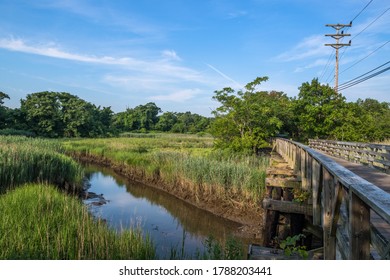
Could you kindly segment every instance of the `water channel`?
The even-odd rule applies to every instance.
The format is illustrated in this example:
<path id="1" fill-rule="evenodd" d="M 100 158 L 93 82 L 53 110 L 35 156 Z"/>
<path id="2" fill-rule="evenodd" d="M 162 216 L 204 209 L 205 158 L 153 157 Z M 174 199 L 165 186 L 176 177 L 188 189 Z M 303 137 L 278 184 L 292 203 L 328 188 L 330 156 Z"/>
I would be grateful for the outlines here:
<path id="1" fill-rule="evenodd" d="M 206 211 L 197 208 L 155 188 L 137 182 L 131 181 L 107 168 L 94 165 L 85 165 L 89 197 L 83 201 L 89 208 L 91 213 L 97 217 L 105 220 L 109 226 L 119 231 L 130 228 L 140 227 L 144 234 L 149 234 L 155 245 L 157 254 L 159 259 L 170 259 L 174 250 L 180 258 L 193 259 L 203 252 L 205 239 L 211 236 L 222 243 L 240 229 L 240 225 L 213 215 Z M 241 239 L 244 251 L 249 241 Z"/>

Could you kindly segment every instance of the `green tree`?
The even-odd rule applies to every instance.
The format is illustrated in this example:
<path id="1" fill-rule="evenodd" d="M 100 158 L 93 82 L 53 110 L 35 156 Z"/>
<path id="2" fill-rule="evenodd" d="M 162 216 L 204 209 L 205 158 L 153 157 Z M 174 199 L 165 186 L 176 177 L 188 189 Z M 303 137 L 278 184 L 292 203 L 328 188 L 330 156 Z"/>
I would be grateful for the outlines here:
<path id="1" fill-rule="evenodd" d="M 0 92 L 0 129 L 2 129 L 6 127 L 8 118 L 9 111 L 7 107 L 3 106 L 4 102 L 4 99 L 10 99 L 8 95 L 2 92 Z"/>
<path id="2" fill-rule="evenodd" d="M 21 101 L 21 115 L 25 117 L 26 124 L 36 135 L 47 137 L 96 137 L 110 135 L 111 129 L 112 117 L 113 113 L 109 107 L 100 108 L 74 95 L 63 92 L 39 92 L 27 95 L 26 99 Z"/>
<path id="3" fill-rule="evenodd" d="M 245 87 L 245 91 L 240 90 L 236 93 L 232 88 L 225 88 L 219 91 L 215 91 L 214 99 L 222 104 L 214 111 L 215 119 L 211 130 L 216 138 L 216 146 L 224 148 L 230 148 L 234 150 L 241 151 L 249 150 L 256 153 L 258 149 L 268 145 L 269 138 L 284 131 L 286 122 L 291 116 L 289 111 L 290 105 L 290 99 L 282 92 L 270 91 L 256 91 L 257 86 L 263 82 L 268 80 L 268 77 L 258 77 L 252 82 L 248 83 Z"/>
<path id="4" fill-rule="evenodd" d="M 25 114 L 27 123 L 31 130 L 37 134 L 42 136 L 49 137 L 55 137 L 62 136 L 62 124 L 60 112 L 60 104 L 57 97 L 57 93 L 53 92 L 40 92 L 36 93 L 27 95 L 26 99 L 21 101 L 21 111 Z"/>
<path id="5" fill-rule="evenodd" d="M 343 117 L 340 113 L 345 107 L 345 99 L 342 95 L 337 93 L 328 85 L 321 85 L 317 79 L 313 79 L 310 84 L 309 82 L 303 83 L 299 89 L 300 91 L 297 99 L 294 100 L 293 105 L 293 109 L 296 120 L 299 138 L 305 140 L 309 138 L 321 138 L 325 139 L 332 135 L 332 131 L 341 125 L 343 121 Z"/>
<path id="6" fill-rule="evenodd" d="M 159 119 L 155 127 L 155 129 L 160 131 L 167 132 L 171 130 L 173 126 L 177 123 L 178 119 L 177 117 L 177 113 L 171 112 L 164 112 L 160 117 L 159 115 Z"/>

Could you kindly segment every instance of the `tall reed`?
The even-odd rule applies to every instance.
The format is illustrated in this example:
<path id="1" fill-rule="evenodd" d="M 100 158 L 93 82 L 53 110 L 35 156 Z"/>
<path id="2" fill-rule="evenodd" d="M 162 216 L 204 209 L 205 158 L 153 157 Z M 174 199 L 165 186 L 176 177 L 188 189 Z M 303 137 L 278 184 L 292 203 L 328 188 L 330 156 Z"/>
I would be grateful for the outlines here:
<path id="1" fill-rule="evenodd" d="M 105 158 L 116 164 L 121 164 L 130 168 L 132 173 L 137 175 L 138 179 L 175 185 L 186 183 L 191 191 L 197 195 L 201 192 L 222 198 L 233 195 L 237 197 L 241 196 L 255 205 L 263 194 L 265 182 L 265 171 L 268 166 L 268 158 L 264 156 L 248 156 L 227 154 L 213 150 L 212 145 L 212 139 L 194 136 L 190 137 L 186 136 L 181 138 L 177 134 L 175 138 L 168 136 L 161 136 L 153 138 L 132 138 L 68 140 L 63 142 L 65 149 L 70 153 L 76 153 L 80 155 Z"/>
<path id="2" fill-rule="evenodd" d="M 49 140 L 10 136 L 0 136 L 0 192 L 4 192 L 7 189 L 12 188 L 18 185 L 30 182 L 42 182 L 53 184 L 65 188 L 71 188 L 74 190 L 81 187 L 81 182 L 83 174 L 82 169 L 79 164 L 69 157 L 62 153 L 62 148 L 59 142 Z"/>
<path id="3" fill-rule="evenodd" d="M 58 189 L 45 185 L 33 185 L 29 184 L 0 196 L 0 259 L 104 259 L 155 259 L 155 250 L 153 244 L 147 237 L 144 239 L 140 230 L 125 230 L 120 234 L 109 228 L 103 221 L 95 220 L 77 198 L 61 193 Z"/>

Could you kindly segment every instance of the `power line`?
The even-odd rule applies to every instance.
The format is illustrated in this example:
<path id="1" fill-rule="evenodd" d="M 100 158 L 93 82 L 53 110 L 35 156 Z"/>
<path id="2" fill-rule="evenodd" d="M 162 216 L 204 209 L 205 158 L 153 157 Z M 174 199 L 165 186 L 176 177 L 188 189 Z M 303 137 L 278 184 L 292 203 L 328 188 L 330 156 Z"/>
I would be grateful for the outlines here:
<path id="1" fill-rule="evenodd" d="M 387 8 L 385 11 L 376 18 L 370 23 L 362 30 L 357 34 L 352 37 L 351 40 L 352 40 L 358 36 L 362 33 L 378 20 L 380 18 L 388 11 L 390 10 L 390 8 Z M 345 53 L 347 49 L 344 49 L 343 53 L 341 54 L 340 59 L 342 58 Z"/>
<path id="2" fill-rule="evenodd" d="M 343 83 L 339 86 L 341 91 L 342 90 L 351 87 L 362 82 L 372 78 L 380 74 L 389 70 L 390 68 L 390 67 L 380 70 L 368 76 L 367 75 L 380 68 L 390 63 L 390 61 L 387 62 L 363 74 L 353 79 Z"/>
<path id="3" fill-rule="evenodd" d="M 350 22 L 351 24 L 349 25 L 352 25 L 352 22 L 361 15 L 366 8 L 374 1 L 372 0 L 370 0 L 362 9 Z M 323 70 L 321 75 L 320 80 L 322 79 L 322 78 L 325 74 L 329 66 L 330 62 L 331 59 L 334 53 L 332 52 L 333 53 L 329 56 L 328 61 Z M 334 72 L 335 71 L 331 71 L 331 72 L 326 80 L 326 82 L 328 81 L 331 76 Z M 348 30 L 350 26 L 345 26 L 345 31 L 347 31 Z M 341 58 L 344 54 L 346 50 L 346 47 L 340 57 L 341 60 Z M 335 58 L 337 55 L 337 50 L 338 49 L 334 50 L 336 53 Z M 342 43 L 343 38 L 342 36 L 341 41 Z M 332 81 L 335 77 L 333 77 Z"/>
<path id="4" fill-rule="evenodd" d="M 355 17 L 351 20 L 353 22 L 366 8 L 374 1 L 372 0 L 367 4 L 366 5 Z"/>
<path id="5" fill-rule="evenodd" d="M 348 70 L 356 65 L 370 56 L 376 52 L 390 42 L 390 40 L 386 42 L 379 47 L 363 58 L 353 64 L 347 68 L 340 72 L 340 74 Z"/>
<path id="6" fill-rule="evenodd" d="M 342 43 L 341 44 L 339 40 L 347 36 L 351 36 L 348 34 L 344 33 L 343 29 L 346 27 L 350 27 L 352 26 L 352 22 L 348 23 L 350 24 L 326 24 L 327 27 L 331 27 L 335 29 L 336 30 L 336 34 L 325 34 L 325 36 L 329 36 L 336 40 L 336 43 L 329 44 L 325 44 L 325 46 L 330 46 L 334 48 L 336 53 L 335 58 L 336 56 L 335 65 L 335 84 L 334 89 L 337 93 L 338 89 L 338 78 L 339 72 L 338 74 L 339 66 L 339 49 L 345 46 L 349 46 L 351 45 L 351 41 L 350 40 L 348 44 Z"/>
<path id="7" fill-rule="evenodd" d="M 346 89 L 363 82 L 387 71 L 390 70 L 390 67 L 388 67 L 386 68 L 381 70 L 377 72 L 372 74 L 369 76 L 363 78 L 352 83 L 339 88 L 341 90 L 342 90 Z"/>
<path id="8" fill-rule="evenodd" d="M 381 14 L 376 18 L 362 30 L 359 33 L 352 37 L 352 39 L 356 38 L 358 36 L 362 33 L 367 29 L 380 18 L 388 11 L 390 10 L 390 7 L 388 8 Z"/>
<path id="9" fill-rule="evenodd" d="M 323 80 L 322 79 L 326 72 L 330 64 L 333 54 L 334 50 L 333 50 L 331 54 L 330 54 L 327 62 L 325 66 L 319 79 L 319 80 Z"/>

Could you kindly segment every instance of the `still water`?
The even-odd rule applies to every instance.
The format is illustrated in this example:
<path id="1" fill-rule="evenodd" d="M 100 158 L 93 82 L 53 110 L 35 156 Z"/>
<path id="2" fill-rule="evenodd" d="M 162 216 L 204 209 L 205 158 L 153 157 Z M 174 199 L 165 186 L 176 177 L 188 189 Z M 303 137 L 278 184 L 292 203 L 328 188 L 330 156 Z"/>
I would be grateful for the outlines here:
<path id="1" fill-rule="evenodd" d="M 187 259 L 196 258 L 198 254 L 204 252 L 204 241 L 211 236 L 222 242 L 239 230 L 240 225 L 218 217 L 182 201 L 169 194 L 143 184 L 128 180 L 109 169 L 93 165 L 85 165 L 89 197 L 84 200 L 93 215 L 105 220 L 109 226 L 119 230 L 140 227 L 144 234 L 149 234 L 155 245 L 158 258 L 167 260 L 175 250 L 176 256 Z"/>

